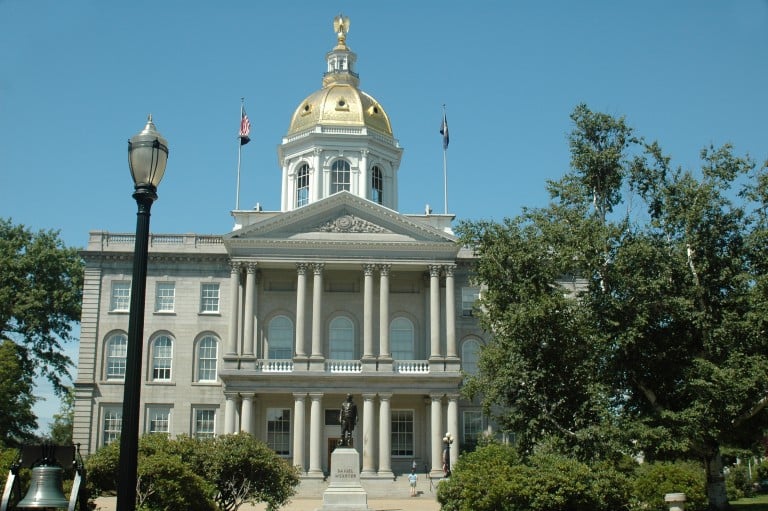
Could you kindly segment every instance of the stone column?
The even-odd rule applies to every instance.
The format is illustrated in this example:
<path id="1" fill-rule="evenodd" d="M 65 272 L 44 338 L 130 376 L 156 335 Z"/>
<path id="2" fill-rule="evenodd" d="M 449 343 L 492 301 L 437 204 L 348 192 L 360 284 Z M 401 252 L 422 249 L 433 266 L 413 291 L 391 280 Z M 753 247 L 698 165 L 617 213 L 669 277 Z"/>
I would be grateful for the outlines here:
<path id="1" fill-rule="evenodd" d="M 376 266 L 372 264 L 363 264 L 364 280 L 364 303 L 363 326 L 363 343 L 364 347 L 363 356 L 364 359 L 369 359 L 374 357 L 373 348 L 373 273 Z"/>
<path id="2" fill-rule="evenodd" d="M 392 394 L 387 394 L 379 393 L 380 408 L 379 413 L 379 465 L 378 476 L 390 477 L 393 476 L 391 468 L 391 398 Z"/>
<path id="3" fill-rule="evenodd" d="M 241 263 L 234 261 L 230 261 L 230 310 L 229 333 L 226 348 L 226 354 L 237 354 L 239 302 L 240 271 Z"/>
<path id="4" fill-rule="evenodd" d="M 380 312 L 379 335 L 379 358 L 386 359 L 391 358 L 389 332 L 389 280 L 391 265 L 385 264 L 379 266 L 380 278 L 380 290 L 379 303 Z"/>
<path id="5" fill-rule="evenodd" d="M 361 476 L 370 476 L 375 474 L 374 453 L 374 403 L 375 393 L 363 393 L 363 419 L 362 423 L 363 433 L 362 437 L 363 443 L 362 449 L 363 451 L 362 455 L 363 459 Z"/>
<path id="6" fill-rule="evenodd" d="M 440 349 L 440 287 L 439 278 L 441 269 L 439 265 L 429 265 L 430 279 L 430 359 L 441 356 Z"/>
<path id="7" fill-rule="evenodd" d="M 442 428 L 442 395 L 438 394 L 430 394 L 431 404 L 430 409 L 431 425 L 430 433 L 431 445 L 431 474 L 434 476 L 440 476 L 442 473 L 442 439 L 443 435 Z"/>
<path id="8" fill-rule="evenodd" d="M 325 185 L 323 177 L 327 176 L 327 174 L 323 172 L 322 165 L 322 154 L 323 150 L 319 148 L 315 148 L 313 153 L 312 164 L 312 168 L 310 168 L 310 191 L 311 202 L 316 202 L 323 196 L 322 189 Z"/>
<path id="9" fill-rule="evenodd" d="M 295 339 L 295 353 L 297 358 L 303 358 L 306 356 L 305 351 L 305 330 L 306 308 L 306 279 L 307 263 L 296 263 L 297 275 L 296 322 Z"/>
<path id="10" fill-rule="evenodd" d="M 323 393 L 310 393 L 311 402 L 310 411 L 310 441 L 309 466 L 308 475 L 323 477 L 322 462 L 322 445 L 323 431 L 322 426 L 323 422 L 322 403 Z"/>
<path id="11" fill-rule="evenodd" d="M 312 346 L 311 357 L 315 359 L 323 359 L 322 343 L 322 304 L 323 282 L 323 277 L 324 263 L 315 263 L 312 265 L 314 274 L 313 287 L 312 320 Z"/>
<path id="12" fill-rule="evenodd" d="M 242 402 L 241 407 L 242 408 L 241 415 L 241 431 L 248 433 L 252 435 L 255 434 L 253 420 L 253 399 L 254 397 L 252 393 L 246 393 L 241 395 Z"/>
<path id="13" fill-rule="evenodd" d="M 294 420 L 293 455 L 293 465 L 298 467 L 301 474 L 306 473 L 305 456 L 305 424 L 306 394 L 302 393 L 294 393 Z"/>
<path id="14" fill-rule="evenodd" d="M 365 149 L 361 149 L 361 158 L 359 166 L 363 189 L 359 195 L 364 197 L 369 200 L 373 200 L 372 193 L 371 175 L 368 171 L 368 159 L 369 151 Z"/>
<path id="15" fill-rule="evenodd" d="M 455 302 L 455 283 L 454 274 L 456 265 L 446 265 L 444 267 L 446 278 L 446 310 L 445 314 L 446 332 L 446 356 L 449 358 L 457 358 L 456 334 L 455 329 L 455 315 L 456 311 Z"/>
<path id="16" fill-rule="evenodd" d="M 460 450 L 460 446 L 461 432 L 459 431 L 458 394 L 448 394 L 447 397 L 448 401 L 447 408 L 447 425 L 446 432 L 450 432 L 454 440 L 454 441 L 451 447 L 451 465 L 453 465 L 458 457 Z"/>
<path id="17" fill-rule="evenodd" d="M 236 422 L 237 417 L 236 404 L 236 394 L 232 393 L 225 393 L 225 413 L 224 434 L 232 434 L 236 432 L 237 425 Z"/>
<path id="18" fill-rule="evenodd" d="M 255 299 L 255 280 L 257 265 L 255 262 L 247 262 L 246 267 L 245 308 L 244 317 L 245 321 L 244 328 L 244 355 L 254 355 L 254 349 Z"/>

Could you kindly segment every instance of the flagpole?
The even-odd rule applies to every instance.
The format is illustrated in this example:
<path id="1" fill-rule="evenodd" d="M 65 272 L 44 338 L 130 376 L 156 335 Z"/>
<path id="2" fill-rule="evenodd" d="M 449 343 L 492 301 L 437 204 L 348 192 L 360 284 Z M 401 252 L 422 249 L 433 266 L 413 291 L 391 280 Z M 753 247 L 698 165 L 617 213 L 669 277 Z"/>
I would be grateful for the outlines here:
<path id="1" fill-rule="evenodd" d="M 237 168 L 236 191 L 236 200 L 235 211 L 239 210 L 240 179 L 241 169 L 241 164 L 242 142 L 240 137 L 238 137 L 238 155 Z M 241 102 L 240 119 L 242 120 L 244 108 L 244 98 L 241 98 Z"/>

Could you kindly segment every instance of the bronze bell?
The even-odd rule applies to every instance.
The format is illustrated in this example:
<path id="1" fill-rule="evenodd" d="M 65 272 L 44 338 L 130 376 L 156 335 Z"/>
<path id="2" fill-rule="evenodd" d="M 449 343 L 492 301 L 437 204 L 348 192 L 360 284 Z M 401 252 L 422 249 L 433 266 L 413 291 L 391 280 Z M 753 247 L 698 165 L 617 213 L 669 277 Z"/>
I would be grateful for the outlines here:
<path id="1" fill-rule="evenodd" d="M 32 474 L 30 486 L 25 498 L 20 501 L 15 507 L 20 508 L 68 508 L 70 500 L 65 497 L 62 486 L 63 472 L 62 467 L 47 465 L 32 467 Z"/>

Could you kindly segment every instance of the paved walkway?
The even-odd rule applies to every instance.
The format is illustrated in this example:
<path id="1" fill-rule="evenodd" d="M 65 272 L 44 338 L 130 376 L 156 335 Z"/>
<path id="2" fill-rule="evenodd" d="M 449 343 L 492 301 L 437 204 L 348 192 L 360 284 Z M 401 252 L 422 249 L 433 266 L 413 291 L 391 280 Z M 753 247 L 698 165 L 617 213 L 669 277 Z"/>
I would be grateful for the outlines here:
<path id="1" fill-rule="evenodd" d="M 395 497 L 383 499 L 379 498 L 368 498 L 368 507 L 375 511 L 440 511 L 440 506 L 436 500 L 434 493 L 425 492 L 420 490 L 418 497 Z M 296 498 L 290 503 L 281 508 L 281 511 L 314 511 L 322 507 L 322 499 Z M 96 511 L 115 511 L 115 498 L 105 497 L 96 498 Z M 255 506 L 247 505 L 242 506 L 238 511 L 265 511 L 265 505 L 261 504 Z"/>

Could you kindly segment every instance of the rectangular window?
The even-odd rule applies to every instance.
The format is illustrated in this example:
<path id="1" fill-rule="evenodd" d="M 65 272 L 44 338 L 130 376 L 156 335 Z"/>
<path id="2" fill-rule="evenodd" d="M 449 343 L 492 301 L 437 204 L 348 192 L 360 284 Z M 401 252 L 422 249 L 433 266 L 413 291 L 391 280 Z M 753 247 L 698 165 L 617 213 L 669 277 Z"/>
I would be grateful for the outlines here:
<path id="1" fill-rule="evenodd" d="M 194 409 L 194 436 L 199 439 L 208 438 L 213 438 L 215 435 L 215 429 L 216 409 L 201 409 Z"/>
<path id="2" fill-rule="evenodd" d="M 155 312 L 174 312 L 175 302 L 175 282 L 158 282 L 156 285 Z"/>
<path id="3" fill-rule="evenodd" d="M 291 422 L 290 409 L 274 408 L 267 408 L 267 445 L 279 455 L 290 456 L 290 430 Z"/>
<path id="4" fill-rule="evenodd" d="M 130 290 L 131 285 L 129 281 L 113 281 L 112 283 L 110 303 L 110 311 L 115 312 L 128 312 L 130 304 Z"/>
<path id="5" fill-rule="evenodd" d="M 414 453 L 414 412 L 411 410 L 393 410 L 391 417 L 391 455 L 394 457 L 413 457 Z"/>
<path id="6" fill-rule="evenodd" d="M 219 283 L 203 283 L 201 286 L 201 296 L 200 311 L 203 313 L 219 313 Z"/>
<path id="7" fill-rule="evenodd" d="M 482 412 L 478 410 L 469 410 L 463 412 L 463 447 L 467 450 L 473 450 L 476 446 L 483 433 L 483 419 Z"/>
<path id="8" fill-rule="evenodd" d="M 476 303 L 479 298 L 480 294 L 480 289 L 476 287 L 462 287 L 462 316 L 473 316 L 473 312 L 476 306 Z"/>
<path id="9" fill-rule="evenodd" d="M 147 411 L 147 433 L 159 433 L 170 434 L 170 407 L 149 407 Z"/>
<path id="10" fill-rule="evenodd" d="M 105 406 L 103 409 L 102 445 L 107 445 L 116 440 L 120 435 L 122 423 L 122 407 L 118 406 Z"/>

